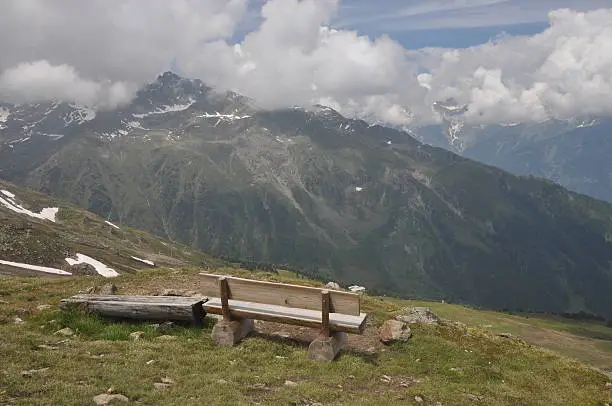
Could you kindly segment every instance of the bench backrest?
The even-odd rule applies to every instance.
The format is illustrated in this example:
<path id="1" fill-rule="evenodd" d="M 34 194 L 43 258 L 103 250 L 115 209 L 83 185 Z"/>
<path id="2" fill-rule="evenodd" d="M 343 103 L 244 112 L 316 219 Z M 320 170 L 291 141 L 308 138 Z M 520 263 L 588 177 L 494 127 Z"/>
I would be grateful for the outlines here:
<path id="1" fill-rule="evenodd" d="M 200 273 L 201 279 L 201 291 L 204 295 L 219 297 L 220 293 L 220 278 L 225 277 L 229 290 L 229 299 L 312 310 L 322 310 L 322 293 L 324 289 L 287 284 L 253 280 L 222 275 Z M 330 312 L 356 316 L 360 316 L 360 296 L 353 293 L 332 290 L 328 290 L 330 299 Z"/>

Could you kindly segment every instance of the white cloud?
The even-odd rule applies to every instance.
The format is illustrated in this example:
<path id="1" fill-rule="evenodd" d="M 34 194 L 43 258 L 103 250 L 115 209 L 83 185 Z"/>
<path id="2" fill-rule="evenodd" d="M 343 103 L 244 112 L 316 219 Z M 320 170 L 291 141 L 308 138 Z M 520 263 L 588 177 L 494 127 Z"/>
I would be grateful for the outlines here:
<path id="1" fill-rule="evenodd" d="M 5 101 L 16 103 L 30 103 L 42 100 L 60 100 L 74 102 L 102 108 L 114 108 L 131 100 L 134 89 L 124 82 L 97 82 L 81 78 L 73 67 L 68 65 L 60 65 L 54 66 L 43 60 L 30 63 L 22 63 L 12 68 L 6 69 L 0 76 L 0 93 Z"/>
<path id="2" fill-rule="evenodd" d="M 550 14 L 550 29 L 531 37 L 505 37 L 484 45 L 462 50 L 440 49 L 407 50 L 386 35 L 372 40 L 353 31 L 329 28 L 340 9 L 340 0 L 268 0 L 261 9 L 261 23 L 237 44 L 231 39 L 247 9 L 247 0 L 150 0 L 145 8 L 138 0 L 114 0 L 115 7 L 108 7 L 107 0 L 61 0 L 50 2 L 43 0 L 22 0 L 5 4 L 0 19 L 0 98 L 29 100 L 56 98 L 113 106 L 127 98 L 133 86 L 148 81 L 175 61 L 182 72 L 222 89 L 232 89 L 254 98 L 266 108 L 321 103 L 331 105 L 346 114 L 399 125 L 432 122 L 438 118 L 431 108 L 433 102 L 452 98 L 469 106 L 466 118 L 475 123 L 508 122 L 570 116 L 581 113 L 612 115 L 612 8 L 583 13 L 561 9 Z M 438 1 L 429 6 L 446 7 L 468 3 Z M 432 11 L 414 6 L 412 14 Z M 484 0 L 480 4 L 496 2 Z"/>

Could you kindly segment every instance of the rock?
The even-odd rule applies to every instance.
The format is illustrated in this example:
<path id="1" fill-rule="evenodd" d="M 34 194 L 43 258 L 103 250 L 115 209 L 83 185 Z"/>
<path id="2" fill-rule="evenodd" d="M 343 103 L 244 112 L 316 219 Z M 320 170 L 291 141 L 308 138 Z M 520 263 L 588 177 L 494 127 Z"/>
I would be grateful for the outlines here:
<path id="1" fill-rule="evenodd" d="M 70 266 L 69 270 L 73 275 L 86 276 L 94 276 L 98 274 L 96 270 L 92 265 L 84 263 L 81 263 Z"/>
<path id="2" fill-rule="evenodd" d="M 286 380 L 284 384 L 285 386 L 294 387 L 295 387 L 299 385 L 295 382 L 288 380 Z"/>
<path id="3" fill-rule="evenodd" d="M 106 392 L 108 394 L 112 394 L 116 392 L 116 389 L 112 386 L 108 388 Z"/>
<path id="4" fill-rule="evenodd" d="M 170 386 L 172 385 L 161 382 L 157 382 L 153 384 L 155 389 L 161 390 L 165 390 L 170 388 Z"/>
<path id="5" fill-rule="evenodd" d="M 119 394 L 113 394 L 105 393 L 93 397 L 93 402 L 94 400 L 95 405 L 107 405 L 116 400 L 122 402 L 128 402 L 129 400 L 126 396 Z"/>
<path id="6" fill-rule="evenodd" d="M 133 340 L 135 341 L 140 339 L 145 333 L 146 332 L 141 331 L 138 331 L 130 333 L 129 337 Z"/>
<path id="7" fill-rule="evenodd" d="M 85 291 L 86 294 L 90 294 L 94 293 L 95 289 L 95 287 L 91 286 L 93 287 L 88 287 Z"/>
<path id="8" fill-rule="evenodd" d="M 19 317 L 15 316 L 14 319 L 14 323 L 17 324 L 22 324 L 25 322 Z"/>
<path id="9" fill-rule="evenodd" d="M 64 328 L 55 332 L 54 334 L 56 335 L 60 335 L 68 337 L 69 336 L 73 336 L 74 334 L 73 330 L 68 327 Z"/>
<path id="10" fill-rule="evenodd" d="M 499 338 L 500 337 L 511 339 L 515 337 L 511 334 L 511 333 L 506 332 L 498 334 Z"/>
<path id="11" fill-rule="evenodd" d="M 414 307 L 410 308 L 406 308 L 402 310 L 402 314 L 395 317 L 395 320 L 407 323 L 435 324 L 438 324 L 439 319 L 429 308 L 425 307 Z"/>
<path id="12" fill-rule="evenodd" d="M 412 335 L 411 330 L 407 323 L 396 320 L 387 320 L 379 330 L 379 338 L 383 343 L 388 344 L 395 342 L 406 342 L 410 339 Z"/>
<path id="13" fill-rule="evenodd" d="M 188 297 L 196 296 L 199 294 L 195 293 L 197 292 L 178 289 L 164 289 L 158 293 L 158 296 L 169 296 Z"/>
<path id="14" fill-rule="evenodd" d="M 167 342 L 168 341 L 173 341 L 177 339 L 177 337 L 175 336 L 167 335 L 163 335 L 158 337 L 157 336 L 156 340 L 161 341 Z"/>
<path id="15" fill-rule="evenodd" d="M 43 368 L 39 369 L 35 369 L 24 371 L 21 372 L 22 377 L 31 377 L 36 374 L 42 373 L 48 370 L 50 368 Z"/>
<path id="16" fill-rule="evenodd" d="M 100 287 L 98 293 L 101 295 L 113 295 L 117 293 L 118 289 L 115 284 L 111 283 L 109 283 Z"/>
<path id="17" fill-rule="evenodd" d="M 37 348 L 41 349 L 52 350 L 56 350 L 59 348 L 49 345 L 44 344 L 42 345 L 38 345 Z"/>
<path id="18" fill-rule="evenodd" d="M 425 399 L 421 396 L 417 395 L 414 398 L 414 400 L 418 403 L 422 403 L 424 400 Z"/>
<path id="19" fill-rule="evenodd" d="M 175 323 L 174 322 L 166 321 L 167 322 L 160 323 L 156 328 L 156 330 L 162 333 L 167 333 L 171 331 L 175 327 Z"/>
<path id="20" fill-rule="evenodd" d="M 480 396 L 467 393 L 466 396 L 469 400 L 474 401 L 479 401 L 483 400 L 483 396 Z"/>
<path id="21" fill-rule="evenodd" d="M 155 361 L 155 360 L 150 360 L 145 363 L 147 365 L 151 365 L 156 362 Z"/>
<path id="22" fill-rule="evenodd" d="M 604 386 L 604 390 L 612 390 L 612 382 L 607 382 Z"/>
<path id="23" fill-rule="evenodd" d="M 325 285 L 325 289 L 326 288 L 334 290 L 341 290 L 341 288 L 339 284 L 335 282 L 329 282 Z"/>
<path id="24" fill-rule="evenodd" d="M 40 311 L 51 309 L 50 308 L 53 306 L 46 304 L 42 304 L 44 305 L 39 305 L 35 308 Z"/>
<path id="25" fill-rule="evenodd" d="M 387 375 L 383 375 L 380 379 L 382 382 L 386 383 L 390 383 L 392 382 L 392 378 L 391 377 Z"/>
<path id="26" fill-rule="evenodd" d="M 161 379 L 161 382 L 167 384 L 171 385 L 175 383 L 176 382 L 172 379 L 168 377 L 165 377 Z"/>
<path id="27" fill-rule="evenodd" d="M 219 379 L 218 381 L 217 379 L 217 384 L 219 384 L 224 385 L 228 383 L 227 381 L 223 379 Z"/>

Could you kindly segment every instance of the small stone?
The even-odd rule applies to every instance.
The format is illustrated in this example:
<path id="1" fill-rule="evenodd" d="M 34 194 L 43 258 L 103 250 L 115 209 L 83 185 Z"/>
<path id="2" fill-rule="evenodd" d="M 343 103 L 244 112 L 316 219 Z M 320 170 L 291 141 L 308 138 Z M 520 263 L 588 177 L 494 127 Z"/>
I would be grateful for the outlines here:
<path id="1" fill-rule="evenodd" d="M 355 376 L 353 375 L 349 375 L 348 378 L 351 379 L 355 379 Z"/>
<path id="2" fill-rule="evenodd" d="M 14 323 L 17 324 L 22 324 L 25 322 L 19 317 L 15 316 L 14 319 Z"/>
<path id="3" fill-rule="evenodd" d="M 69 336 L 73 336 L 74 334 L 73 330 L 68 327 L 64 328 L 55 332 L 54 334 L 56 335 Z"/>
<path id="4" fill-rule="evenodd" d="M 130 333 L 129 337 L 133 340 L 135 341 L 141 339 L 141 337 L 146 333 L 142 331 L 137 331 L 135 332 Z"/>
<path id="5" fill-rule="evenodd" d="M 165 377 L 161 379 L 161 382 L 167 384 L 171 385 L 175 383 L 176 382 L 172 379 L 168 377 Z"/>
<path id="6" fill-rule="evenodd" d="M 93 397 L 93 400 L 95 404 L 100 406 L 103 405 L 107 405 L 116 400 L 123 402 L 128 402 L 129 400 L 126 396 L 119 394 L 113 394 L 105 393 Z"/>
<path id="7" fill-rule="evenodd" d="M 288 380 L 286 380 L 284 384 L 285 386 L 294 387 L 295 387 L 299 385 L 295 382 Z"/>
<path id="8" fill-rule="evenodd" d="M 85 292 L 86 294 L 90 294 L 94 293 L 95 289 L 96 288 L 92 286 L 87 288 L 86 287 Z"/>
<path id="9" fill-rule="evenodd" d="M 498 334 L 499 337 L 510 339 L 514 338 L 514 337 L 511 333 L 505 332 L 503 333 Z"/>
<path id="10" fill-rule="evenodd" d="M 612 382 L 607 382 L 604 386 L 604 390 L 612 390 Z"/>
<path id="11" fill-rule="evenodd" d="M 171 331 L 175 327 L 175 323 L 174 322 L 166 321 L 167 322 L 160 323 L 156 329 L 160 332 L 163 333 L 167 333 Z"/>
<path id="12" fill-rule="evenodd" d="M 379 337 L 382 342 L 386 344 L 390 344 L 394 342 L 406 342 L 410 339 L 412 335 L 411 330 L 407 323 L 396 320 L 387 320 L 379 330 Z"/>
<path id="13" fill-rule="evenodd" d="M 335 282 L 329 282 L 325 285 L 325 289 L 326 288 L 334 290 L 341 290 L 341 288 L 339 284 Z"/>
<path id="14" fill-rule="evenodd" d="M 34 369 L 20 372 L 23 377 L 31 377 L 36 374 L 42 373 L 48 370 L 50 368 L 42 368 L 40 369 Z"/>
<path id="15" fill-rule="evenodd" d="M 38 305 L 36 308 L 37 310 L 42 311 L 50 309 L 53 306 L 46 304 L 42 304 L 44 305 Z"/>
<path id="16" fill-rule="evenodd" d="M 38 345 L 37 348 L 41 349 L 52 350 L 56 350 L 59 348 L 50 345 L 44 344 L 40 345 Z"/>
<path id="17" fill-rule="evenodd" d="M 414 307 L 410 308 L 406 308 L 402 310 L 402 314 L 395 317 L 396 320 L 408 323 L 433 324 L 438 324 L 439 320 L 438 316 L 433 313 L 429 308 L 425 307 Z"/>
<path id="18" fill-rule="evenodd" d="M 228 383 L 227 381 L 223 379 L 219 379 L 218 381 L 217 379 L 217 384 L 219 384 L 224 385 Z"/>
<path id="19" fill-rule="evenodd" d="M 169 384 L 157 382 L 153 384 L 155 389 L 161 390 L 165 390 L 169 388 L 170 388 L 171 385 Z"/>
<path id="20" fill-rule="evenodd" d="M 470 394 L 469 393 L 465 395 L 469 400 L 474 401 L 479 401 L 483 400 L 483 397 L 481 396 Z"/>
<path id="21" fill-rule="evenodd" d="M 155 361 L 155 360 L 150 360 L 145 363 L 147 365 L 151 365 L 156 362 Z"/>
<path id="22" fill-rule="evenodd" d="M 389 383 L 393 380 L 392 379 L 390 376 L 384 375 L 379 379 L 383 382 L 388 383 Z"/>
<path id="23" fill-rule="evenodd" d="M 177 337 L 169 335 L 163 335 L 158 337 L 157 336 L 156 340 L 161 341 L 165 341 L 165 342 L 169 341 L 173 341 L 177 339 Z"/>
<path id="24" fill-rule="evenodd" d="M 113 295 L 117 293 L 118 289 L 115 284 L 111 283 L 109 283 L 104 285 L 99 288 L 99 294 L 102 295 Z"/>
<path id="25" fill-rule="evenodd" d="M 106 392 L 108 394 L 112 394 L 116 392 L 115 388 L 112 386 L 108 388 Z"/>
<path id="26" fill-rule="evenodd" d="M 425 399 L 421 396 L 417 395 L 414 398 L 414 400 L 418 403 L 422 403 L 424 400 Z"/>

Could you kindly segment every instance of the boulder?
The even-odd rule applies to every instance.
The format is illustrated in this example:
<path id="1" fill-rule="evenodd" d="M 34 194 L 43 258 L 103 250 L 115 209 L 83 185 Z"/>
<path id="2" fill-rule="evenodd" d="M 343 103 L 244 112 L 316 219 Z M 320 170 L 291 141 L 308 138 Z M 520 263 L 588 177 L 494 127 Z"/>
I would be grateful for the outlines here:
<path id="1" fill-rule="evenodd" d="M 390 344 L 394 342 L 406 342 L 410 339 L 412 335 L 411 330 L 407 323 L 396 320 L 387 320 L 379 330 L 379 337 L 381 341 L 385 344 Z"/>
<path id="2" fill-rule="evenodd" d="M 69 270 L 73 275 L 86 276 L 94 276 L 98 275 L 97 271 L 96 270 L 92 265 L 85 263 L 81 263 L 73 265 L 69 268 Z"/>
<path id="3" fill-rule="evenodd" d="M 434 324 L 438 324 L 439 320 L 438 316 L 433 313 L 429 308 L 425 307 L 412 307 L 403 309 L 401 314 L 395 317 L 395 320 L 407 323 Z"/>
<path id="4" fill-rule="evenodd" d="M 126 396 L 119 394 L 114 394 L 104 393 L 106 394 L 102 394 L 95 396 L 94 396 L 93 400 L 96 406 L 97 405 L 107 405 L 116 400 L 122 402 L 128 402 L 129 400 Z"/>
<path id="5" fill-rule="evenodd" d="M 328 282 L 325 286 L 325 288 L 335 290 L 340 290 L 341 288 L 339 284 L 335 282 Z"/>
<path id="6" fill-rule="evenodd" d="M 117 293 L 118 289 L 115 284 L 111 283 L 109 283 L 100 287 L 98 293 L 101 295 L 113 295 Z"/>

